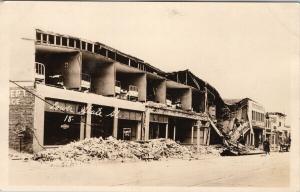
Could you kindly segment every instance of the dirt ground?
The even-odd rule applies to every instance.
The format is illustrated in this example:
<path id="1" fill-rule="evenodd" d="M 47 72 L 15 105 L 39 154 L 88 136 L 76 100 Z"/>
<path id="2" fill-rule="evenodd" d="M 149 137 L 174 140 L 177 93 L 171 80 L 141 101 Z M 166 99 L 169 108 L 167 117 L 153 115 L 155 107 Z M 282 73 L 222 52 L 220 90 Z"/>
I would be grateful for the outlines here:
<path id="1" fill-rule="evenodd" d="M 289 153 L 271 153 L 271 156 L 260 155 L 256 155 L 232 157 L 211 157 L 198 160 L 175 160 L 142 162 L 101 162 L 92 164 L 78 165 L 71 167 L 52 167 L 48 165 L 33 161 L 13 160 L 9 160 L 9 185 L 13 186 L 28 185 L 53 185 L 57 186 L 61 185 L 68 186 L 126 186 L 182 186 L 186 187 L 209 186 L 242 187 L 248 186 L 261 187 L 289 187 Z"/>

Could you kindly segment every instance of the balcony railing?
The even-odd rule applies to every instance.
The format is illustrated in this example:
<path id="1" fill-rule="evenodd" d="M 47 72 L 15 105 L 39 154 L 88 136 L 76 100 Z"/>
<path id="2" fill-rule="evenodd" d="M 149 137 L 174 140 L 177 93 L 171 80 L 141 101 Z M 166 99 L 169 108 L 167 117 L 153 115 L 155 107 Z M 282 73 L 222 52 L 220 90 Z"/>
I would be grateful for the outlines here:
<path id="1" fill-rule="evenodd" d="M 37 62 L 35 62 L 35 78 L 36 80 L 41 82 L 45 82 L 45 65 L 41 63 Z"/>

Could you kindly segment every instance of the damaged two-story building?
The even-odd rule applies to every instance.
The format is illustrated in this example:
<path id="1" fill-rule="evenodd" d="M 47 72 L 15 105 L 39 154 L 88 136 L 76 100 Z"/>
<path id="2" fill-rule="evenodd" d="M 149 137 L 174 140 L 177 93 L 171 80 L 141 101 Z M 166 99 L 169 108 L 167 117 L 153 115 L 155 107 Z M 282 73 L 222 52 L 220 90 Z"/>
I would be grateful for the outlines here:
<path id="1" fill-rule="evenodd" d="M 105 138 L 109 136 L 124 140 L 145 140 L 157 138 L 169 138 L 184 144 L 199 144 L 206 145 L 216 143 L 222 143 L 222 134 L 216 126 L 217 119 L 222 118 L 224 109 L 226 105 L 216 89 L 187 70 L 169 73 L 163 71 L 138 58 L 131 56 L 104 44 L 75 37 L 36 29 L 16 40 L 18 45 L 14 48 L 16 57 L 11 57 L 10 73 L 9 139 L 9 147 L 31 152 L 35 152 L 45 148 L 56 147 L 74 141 L 92 137 L 101 137 Z"/>
<path id="2" fill-rule="evenodd" d="M 280 143 L 289 143 L 291 139 L 291 130 L 289 125 L 286 125 L 286 114 L 279 112 L 267 112 L 266 115 L 266 138 L 270 141 L 271 147 L 274 150 L 278 150 L 280 147 Z"/>
<path id="3" fill-rule="evenodd" d="M 224 100 L 228 107 L 229 111 L 221 126 L 226 135 L 230 136 L 232 142 L 242 141 L 243 144 L 250 146 L 259 147 L 265 139 L 265 110 L 263 105 L 249 98 L 245 98 L 243 99 L 230 99 Z"/>

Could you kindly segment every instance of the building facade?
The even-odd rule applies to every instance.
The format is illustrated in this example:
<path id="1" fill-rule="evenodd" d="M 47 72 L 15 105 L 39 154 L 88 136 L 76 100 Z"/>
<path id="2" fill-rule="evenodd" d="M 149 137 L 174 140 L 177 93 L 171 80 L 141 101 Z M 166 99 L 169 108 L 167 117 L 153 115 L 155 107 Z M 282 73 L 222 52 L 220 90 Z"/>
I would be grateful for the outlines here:
<path id="1" fill-rule="evenodd" d="M 236 142 L 241 139 L 243 140 L 243 144 L 256 147 L 256 148 L 261 147 L 263 140 L 264 142 L 265 130 L 265 110 L 263 105 L 253 100 L 248 98 L 242 99 L 228 99 L 224 101 L 228 106 L 230 110 L 230 113 L 226 121 L 224 121 L 223 128 L 226 134 L 232 137 L 233 141 Z"/>
<path id="2" fill-rule="evenodd" d="M 291 133 L 290 126 L 286 125 L 286 115 L 282 113 L 278 112 L 267 112 L 266 115 L 266 138 L 268 138 L 270 142 L 271 146 L 273 150 L 278 150 L 280 146 L 280 143 L 283 143 L 288 142 L 288 141 L 291 137 Z"/>
<path id="3" fill-rule="evenodd" d="M 48 147 L 54 147 L 74 141 L 92 137 L 101 137 L 105 138 L 109 136 L 124 140 L 145 140 L 157 138 L 169 138 L 184 144 L 194 144 L 199 143 L 205 145 L 217 142 L 220 134 L 216 127 L 211 124 L 222 116 L 222 110 L 225 104 L 217 91 L 206 82 L 200 79 L 187 70 L 170 73 L 164 72 L 140 59 L 129 55 L 103 44 L 65 35 L 44 31 L 37 29 L 17 40 L 19 46 L 14 48 L 14 54 L 21 56 L 12 58 L 10 70 L 10 96 L 9 119 L 9 147 L 31 152 L 35 152 Z"/>

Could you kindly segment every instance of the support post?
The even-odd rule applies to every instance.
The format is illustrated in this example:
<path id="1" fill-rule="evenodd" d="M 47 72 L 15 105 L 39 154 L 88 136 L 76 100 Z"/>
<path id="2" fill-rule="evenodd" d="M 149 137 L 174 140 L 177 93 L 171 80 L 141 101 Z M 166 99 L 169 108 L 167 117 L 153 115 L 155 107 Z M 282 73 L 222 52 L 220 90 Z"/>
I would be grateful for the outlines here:
<path id="1" fill-rule="evenodd" d="M 142 123 L 139 121 L 137 124 L 137 133 L 136 136 L 137 134 L 136 140 L 141 140 L 141 133 Z"/>
<path id="2" fill-rule="evenodd" d="M 144 124 L 145 130 L 144 128 L 145 134 L 144 132 L 145 136 L 145 140 L 149 140 L 149 131 L 150 117 L 150 112 L 151 111 L 147 110 L 145 112 L 145 126 Z"/>
<path id="3" fill-rule="evenodd" d="M 202 127 L 203 135 L 203 144 L 207 145 L 205 144 L 207 144 L 208 136 L 208 129 L 204 127 Z M 200 130 L 201 130 L 201 129 L 200 128 Z"/>
<path id="4" fill-rule="evenodd" d="M 165 137 L 167 140 L 168 136 L 168 122 L 165 127 L 166 131 L 165 129 L 166 132 L 165 133 Z"/>
<path id="5" fill-rule="evenodd" d="M 85 116 L 81 116 L 80 129 L 80 140 L 83 140 L 84 139 L 85 131 L 85 123 L 86 117 Z M 88 115 L 92 115 L 90 114 L 85 114 Z"/>
<path id="6" fill-rule="evenodd" d="M 91 116 L 92 104 L 88 103 L 87 105 L 87 109 L 86 124 L 86 132 L 85 134 L 86 138 L 90 138 L 91 136 Z"/>
<path id="7" fill-rule="evenodd" d="M 194 136 L 194 126 L 192 126 L 191 129 L 191 144 L 193 144 Z"/>
<path id="8" fill-rule="evenodd" d="M 174 125 L 173 138 L 174 142 L 176 139 L 176 125 Z"/>
<path id="9" fill-rule="evenodd" d="M 113 137 L 117 139 L 118 127 L 118 107 L 115 107 L 114 111 L 113 120 Z"/>
<path id="10" fill-rule="evenodd" d="M 206 145 L 209 145 L 210 143 L 210 139 L 211 127 L 208 127 L 207 130 L 207 140 Z"/>
<path id="11" fill-rule="evenodd" d="M 200 151 L 200 126 L 197 126 L 197 153 L 201 152 Z"/>
<path id="12" fill-rule="evenodd" d="M 196 126 L 197 128 L 197 153 L 201 152 L 200 151 L 200 131 L 201 125 L 202 127 L 201 121 L 198 121 Z"/>

